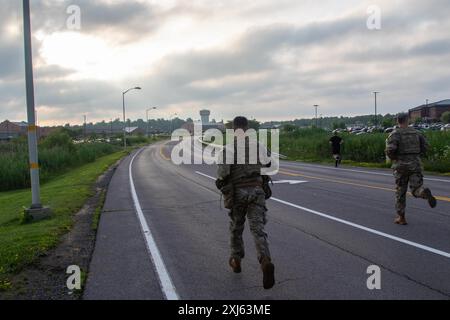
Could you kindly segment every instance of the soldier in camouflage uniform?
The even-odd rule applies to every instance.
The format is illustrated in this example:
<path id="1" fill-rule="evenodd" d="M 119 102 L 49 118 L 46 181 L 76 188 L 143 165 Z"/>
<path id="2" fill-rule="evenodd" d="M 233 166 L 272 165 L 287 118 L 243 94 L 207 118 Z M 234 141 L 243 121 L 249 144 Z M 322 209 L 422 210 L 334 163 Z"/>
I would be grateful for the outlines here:
<path id="1" fill-rule="evenodd" d="M 428 144 L 424 136 L 419 132 L 413 128 L 408 127 L 409 118 L 407 114 L 402 114 L 397 117 L 399 128 L 395 130 L 391 133 L 386 142 L 386 155 L 393 161 L 394 176 L 396 180 L 396 208 L 398 217 L 395 221 L 396 224 L 404 225 L 408 224 L 405 217 L 406 201 L 406 196 L 409 184 L 412 195 L 417 198 L 426 199 L 432 208 L 436 207 L 436 200 L 429 189 L 423 187 L 423 170 L 420 156 L 425 154 L 428 148 Z"/>
<path id="2" fill-rule="evenodd" d="M 230 236 L 231 256 L 229 262 L 232 269 L 235 273 L 241 273 L 241 261 L 245 255 L 244 243 L 242 237 L 245 225 L 246 218 L 248 218 L 250 229 L 254 239 L 259 260 L 263 273 L 263 285 L 265 289 L 269 289 L 273 287 L 275 283 L 274 274 L 274 266 L 271 259 L 267 237 L 264 228 L 267 222 L 266 215 L 267 210 L 266 205 L 266 195 L 263 189 L 263 179 L 261 175 L 261 170 L 263 166 L 258 159 L 256 164 L 249 163 L 249 150 L 251 150 L 248 139 L 245 139 L 245 160 L 241 161 L 237 159 L 238 155 L 236 143 L 226 146 L 219 162 L 217 184 L 224 194 L 224 197 L 231 197 L 228 201 L 225 199 L 226 206 L 230 211 Z M 248 130 L 248 120 L 243 117 L 237 117 L 233 123 L 236 135 L 243 134 Z M 234 147 L 234 152 L 230 155 L 234 158 L 233 165 L 226 161 L 226 154 L 233 150 Z M 226 187 L 231 194 L 225 194 Z M 268 155 L 265 148 L 262 154 Z M 260 148 L 264 147 L 258 144 Z"/>

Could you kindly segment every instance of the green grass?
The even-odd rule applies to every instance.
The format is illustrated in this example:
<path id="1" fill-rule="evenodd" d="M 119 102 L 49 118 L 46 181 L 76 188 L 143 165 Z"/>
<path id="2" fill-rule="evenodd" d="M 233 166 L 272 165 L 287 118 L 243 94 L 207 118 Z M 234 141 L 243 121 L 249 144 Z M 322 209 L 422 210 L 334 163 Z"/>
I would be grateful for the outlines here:
<path id="1" fill-rule="evenodd" d="M 85 164 L 93 162 L 99 158 L 121 150 L 123 144 L 119 141 L 114 141 L 114 143 L 98 142 L 91 141 L 86 143 L 75 144 L 69 134 L 65 131 L 56 131 L 39 143 L 39 154 L 40 174 L 41 182 L 50 181 L 54 177 Z M 25 188 L 30 186 L 28 151 L 26 139 L 18 139 L 9 143 L 0 143 L 0 191 L 7 191 Z M 151 143 L 156 141 L 160 138 L 149 138 L 142 136 L 132 136 L 127 138 L 127 145 L 134 147 Z"/>
<path id="2" fill-rule="evenodd" d="M 300 161 L 329 163 L 333 162 L 329 142 L 330 134 L 323 130 L 317 129 L 297 129 L 292 132 L 283 132 L 280 136 L 280 153 L 288 157 L 289 160 Z M 386 168 L 391 167 L 386 162 L 386 158 L 384 154 L 385 146 L 385 141 L 388 135 L 383 133 L 376 133 L 357 136 L 356 135 L 346 134 L 340 135 L 344 140 L 342 147 L 343 163 L 346 164 L 369 167 Z M 428 140 L 430 147 L 428 154 L 423 160 L 425 169 L 430 172 L 446 173 L 450 172 L 450 132 L 426 132 L 425 135 Z"/>
<path id="3" fill-rule="evenodd" d="M 0 290 L 10 287 L 8 276 L 19 271 L 25 266 L 33 262 L 41 255 L 58 244 L 61 235 L 70 230 L 73 223 L 73 214 L 80 210 L 88 198 L 94 194 L 93 185 L 98 177 L 112 165 L 127 154 L 124 150 L 100 158 L 93 162 L 72 170 L 43 185 L 41 189 L 42 202 L 51 207 L 53 214 L 52 218 L 43 221 L 27 224 L 21 224 L 21 218 L 24 208 L 30 205 L 31 195 L 29 190 L 24 190 L 5 192 L 0 192 Z"/>

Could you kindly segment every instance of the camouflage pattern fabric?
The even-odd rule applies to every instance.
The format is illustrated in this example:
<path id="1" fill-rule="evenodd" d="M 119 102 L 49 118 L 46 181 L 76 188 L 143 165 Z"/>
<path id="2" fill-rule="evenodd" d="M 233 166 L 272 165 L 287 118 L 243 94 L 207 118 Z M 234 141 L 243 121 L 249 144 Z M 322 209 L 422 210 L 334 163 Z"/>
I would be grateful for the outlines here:
<path id="1" fill-rule="evenodd" d="M 397 214 L 401 216 L 405 216 L 406 202 L 406 196 L 409 184 L 412 193 L 414 197 L 426 199 L 426 196 L 424 192 L 423 181 L 423 176 L 420 171 L 416 172 L 407 172 L 403 171 L 395 170 L 394 175 L 396 183 L 396 206 Z"/>
<path id="2" fill-rule="evenodd" d="M 420 155 L 425 154 L 428 147 L 428 144 L 423 135 L 413 128 L 405 128 L 403 129 L 396 129 L 389 137 L 386 142 L 386 154 L 392 161 L 392 166 L 396 183 L 396 210 L 399 215 L 404 216 L 406 205 L 406 196 L 409 184 L 413 196 L 417 198 L 425 198 L 423 183 L 423 168 Z"/>
<path id="3" fill-rule="evenodd" d="M 231 219 L 230 226 L 230 233 L 231 257 L 239 260 L 245 258 L 245 252 L 243 239 L 242 235 L 244 230 L 246 218 L 248 219 L 250 229 L 254 239 L 259 261 L 264 257 L 270 258 L 270 253 L 266 234 L 264 228 L 267 222 L 266 215 L 267 210 L 265 202 L 265 194 L 263 189 L 259 187 L 252 187 L 248 188 L 239 188 L 235 189 L 233 207 L 229 214 Z"/>

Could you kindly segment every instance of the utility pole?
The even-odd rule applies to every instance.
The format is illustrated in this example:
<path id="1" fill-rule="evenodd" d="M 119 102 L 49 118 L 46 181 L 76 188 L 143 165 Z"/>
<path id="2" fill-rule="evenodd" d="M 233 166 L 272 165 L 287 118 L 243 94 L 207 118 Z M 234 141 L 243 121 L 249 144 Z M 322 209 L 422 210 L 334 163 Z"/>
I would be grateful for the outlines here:
<path id="1" fill-rule="evenodd" d="M 315 116 L 316 128 L 318 128 L 318 109 L 319 105 L 314 105 L 315 109 Z"/>
<path id="2" fill-rule="evenodd" d="M 140 90 L 143 88 L 139 87 L 135 87 L 127 90 L 122 93 L 123 101 L 123 136 L 124 144 L 124 148 L 125 150 L 127 146 L 126 137 L 126 115 L 125 100 L 125 96 L 129 91 L 134 90 Z"/>
<path id="3" fill-rule="evenodd" d="M 146 134 L 147 132 L 147 139 L 149 136 L 149 111 L 154 110 L 158 109 L 156 108 L 158 107 L 153 107 L 146 110 L 146 112 L 147 129 L 146 132 L 147 130 Z"/>
<path id="4" fill-rule="evenodd" d="M 83 132 L 84 138 L 84 142 L 86 142 L 87 126 L 87 117 L 88 116 L 84 115 L 84 128 Z"/>
<path id="5" fill-rule="evenodd" d="M 33 72 L 32 51 L 31 31 L 30 2 L 29 0 L 23 0 L 23 24 L 24 36 L 25 66 L 26 88 L 27 111 L 28 125 L 28 140 L 29 158 L 32 196 L 32 203 L 30 208 L 25 210 L 25 215 L 33 220 L 40 220 L 49 217 L 51 214 L 50 209 L 42 206 L 40 194 L 39 167 L 37 141 L 37 132 L 35 108 Z"/>
<path id="6" fill-rule="evenodd" d="M 378 125 L 377 109 L 377 95 L 381 92 L 374 92 L 375 102 L 375 127 L 379 126 Z"/>

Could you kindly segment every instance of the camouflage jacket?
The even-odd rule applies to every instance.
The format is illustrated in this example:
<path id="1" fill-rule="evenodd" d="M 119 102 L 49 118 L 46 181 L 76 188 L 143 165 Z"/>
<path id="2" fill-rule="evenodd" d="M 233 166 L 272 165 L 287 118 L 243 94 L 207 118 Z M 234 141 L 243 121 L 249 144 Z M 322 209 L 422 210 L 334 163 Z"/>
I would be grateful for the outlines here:
<path id="1" fill-rule="evenodd" d="M 429 146 L 424 136 L 418 131 L 412 128 L 399 128 L 390 134 L 386 142 L 386 154 L 393 162 L 393 169 L 418 170 L 422 167 L 420 156 L 425 155 Z"/>
<path id="2" fill-rule="evenodd" d="M 258 143 L 257 145 L 251 145 L 247 142 L 244 146 L 238 146 L 235 144 L 226 145 L 223 151 L 219 157 L 218 174 L 218 179 L 232 183 L 234 185 L 254 181 L 262 181 L 261 173 L 261 169 L 270 165 L 271 160 L 269 151 L 262 145 Z"/>

